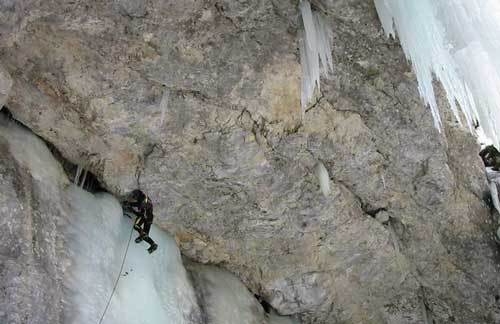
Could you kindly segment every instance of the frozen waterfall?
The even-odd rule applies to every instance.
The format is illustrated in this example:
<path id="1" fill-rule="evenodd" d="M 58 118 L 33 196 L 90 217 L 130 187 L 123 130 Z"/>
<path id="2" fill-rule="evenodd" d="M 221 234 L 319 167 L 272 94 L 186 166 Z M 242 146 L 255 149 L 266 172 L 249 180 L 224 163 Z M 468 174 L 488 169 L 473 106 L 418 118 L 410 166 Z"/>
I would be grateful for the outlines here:
<path id="1" fill-rule="evenodd" d="M 151 233 L 161 248 L 151 255 L 146 252 L 147 243 L 136 244 L 132 240 L 138 235 L 134 230 L 122 273 L 119 274 L 120 266 L 131 234 L 132 220 L 123 216 L 122 208 L 115 198 L 107 194 L 94 195 L 72 185 L 67 191 L 68 200 L 74 213 L 70 228 L 71 239 L 69 246 L 74 264 L 68 286 L 73 292 L 69 304 L 86 307 L 74 307 L 70 315 L 74 317 L 71 323 L 98 323 L 110 296 L 117 276 L 121 277 L 108 309 L 104 317 L 103 323 L 180 323 L 196 323 L 197 303 L 194 290 L 189 281 L 178 250 L 175 241 L 164 232 L 153 226 Z"/>
<path id="2" fill-rule="evenodd" d="M 442 83 L 452 110 L 458 121 L 464 121 L 472 131 L 476 131 L 480 137 L 483 133 L 495 146 L 499 147 L 500 99 L 500 2 L 496 0 L 427 0 L 411 1 L 389 0 L 375 0 L 376 8 L 384 29 L 388 35 L 395 37 L 396 31 L 407 58 L 411 61 L 419 83 L 419 91 L 425 102 L 430 107 L 436 127 L 441 130 L 442 124 L 436 101 L 432 82 L 434 77 Z M 474 128 L 476 121 L 480 127 Z"/>

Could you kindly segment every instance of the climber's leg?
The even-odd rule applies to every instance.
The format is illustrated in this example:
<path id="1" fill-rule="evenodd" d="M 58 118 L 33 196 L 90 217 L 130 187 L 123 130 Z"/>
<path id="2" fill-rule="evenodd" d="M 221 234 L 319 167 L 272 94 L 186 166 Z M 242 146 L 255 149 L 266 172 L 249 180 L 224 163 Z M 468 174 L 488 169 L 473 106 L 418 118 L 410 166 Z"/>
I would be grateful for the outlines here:
<path id="1" fill-rule="evenodd" d="M 149 254 L 150 253 L 154 252 L 157 248 L 158 246 L 154 241 L 154 240 L 150 238 L 149 234 L 152 223 L 145 223 L 144 227 L 144 231 L 145 237 L 144 235 L 143 240 L 147 242 L 150 246 L 148 249 Z"/>
<path id="2" fill-rule="evenodd" d="M 134 225 L 134 229 L 139 232 L 139 235 L 135 240 L 136 243 L 140 243 L 144 238 L 145 235 L 147 235 L 142 227 L 142 226 L 144 223 L 144 218 L 142 217 L 138 217 Z"/>

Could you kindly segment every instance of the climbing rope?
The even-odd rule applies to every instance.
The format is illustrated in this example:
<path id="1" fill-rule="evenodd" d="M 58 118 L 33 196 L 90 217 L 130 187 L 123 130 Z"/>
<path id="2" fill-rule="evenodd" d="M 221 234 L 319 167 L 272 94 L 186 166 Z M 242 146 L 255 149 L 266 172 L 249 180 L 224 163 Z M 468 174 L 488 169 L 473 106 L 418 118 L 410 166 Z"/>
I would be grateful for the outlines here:
<path id="1" fill-rule="evenodd" d="M 101 324 L 107 311 L 111 301 L 116 289 L 118 283 L 121 276 L 126 258 L 130 244 L 134 228 L 134 223 L 132 223 L 132 227 L 127 245 L 123 258 L 118 276 L 116 280 L 111 294 L 107 302 L 106 306 L 102 315 L 99 321 L 99 324 Z"/>

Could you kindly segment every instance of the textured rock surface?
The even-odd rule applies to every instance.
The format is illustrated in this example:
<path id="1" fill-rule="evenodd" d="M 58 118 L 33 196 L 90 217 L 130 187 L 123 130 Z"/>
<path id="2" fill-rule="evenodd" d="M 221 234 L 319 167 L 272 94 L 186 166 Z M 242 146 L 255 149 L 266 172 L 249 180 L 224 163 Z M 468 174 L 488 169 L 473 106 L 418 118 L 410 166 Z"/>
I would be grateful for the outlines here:
<path id="1" fill-rule="evenodd" d="M 295 127 L 299 116 L 299 67 L 295 54 L 295 35 L 289 32 L 288 16 L 278 17 L 275 12 L 283 7 L 297 15 L 291 2 L 276 4 L 260 1 L 253 3 L 182 1 L 98 1 L 91 4 L 59 1 L 22 1 L 2 3 L 2 34 L 0 38 L 2 62 L 14 76 L 15 85 L 9 104 L 17 117 L 59 148 L 69 160 L 86 165 L 102 178 L 109 188 L 120 193 L 136 185 L 137 174 L 142 166 L 144 155 L 150 152 L 151 147 L 172 135 L 191 141 L 214 129 L 224 129 L 227 122 L 234 121 L 243 109 L 258 111 L 269 121 L 286 120 L 286 127 Z M 146 18 L 133 18 L 136 7 L 145 7 Z M 168 105 L 167 109 L 175 118 L 169 116 L 162 120 L 162 108 Z M 169 128 L 172 122 L 181 122 L 173 129 Z"/>
<path id="2" fill-rule="evenodd" d="M 334 74 L 322 85 L 322 95 L 300 121 L 299 71 L 296 36 L 299 23 L 295 1 L 96 1 L 89 4 L 77 2 L 24 0 L 15 2 L 1 1 L 0 60 L 14 81 L 8 105 L 15 116 L 60 149 L 66 158 L 89 167 L 111 191 L 122 194 L 139 183 L 154 199 L 157 224 L 175 234 L 184 254 L 198 261 L 220 264 L 238 275 L 253 292 L 259 294 L 283 314 L 300 314 L 304 323 L 421 323 L 427 321 L 469 323 L 493 323 L 499 320 L 497 297 L 500 289 L 497 248 L 492 238 L 491 216 L 482 199 L 486 184 L 474 140 L 448 118 L 445 134 L 439 134 L 433 127 L 430 112 L 420 103 L 414 78 L 398 45 L 383 36 L 372 4 L 368 1 L 344 0 L 323 2 L 333 33 Z M 331 194 L 323 198 L 313 169 L 319 159 L 328 169 L 331 179 Z"/>

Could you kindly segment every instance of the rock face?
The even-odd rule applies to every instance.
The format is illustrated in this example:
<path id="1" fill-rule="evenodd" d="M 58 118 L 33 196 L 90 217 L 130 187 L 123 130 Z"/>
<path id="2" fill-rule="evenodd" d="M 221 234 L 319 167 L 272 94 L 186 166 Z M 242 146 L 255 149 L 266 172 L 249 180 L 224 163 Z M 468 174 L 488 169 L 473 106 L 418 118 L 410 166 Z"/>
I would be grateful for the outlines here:
<path id="1" fill-rule="evenodd" d="M 0 41 L 2 61 L 14 77 L 15 84 L 9 105 L 17 117 L 59 148 L 65 157 L 94 171 L 110 189 L 116 192 L 126 192 L 137 185 L 137 178 L 142 169 L 145 155 L 149 154 L 155 145 L 175 145 L 175 141 L 195 141 L 215 129 L 223 129 L 234 123 L 243 110 L 258 114 L 269 121 L 285 121 L 287 129 L 296 127 L 300 114 L 299 71 L 295 46 L 295 33 L 288 32 L 296 26 L 296 16 L 290 24 L 288 15 L 297 15 L 291 1 L 276 5 L 271 2 L 250 3 L 183 1 L 99 1 L 92 4 L 34 1 L 1 2 L 2 21 Z M 173 143 L 163 142 L 174 134 Z"/>
<path id="2" fill-rule="evenodd" d="M 174 234 L 184 254 L 195 260 L 222 265 L 240 277 L 248 287 L 283 314 L 299 314 L 304 323 L 420 323 L 425 322 L 492 323 L 500 320 L 498 251 L 492 237 L 491 215 L 482 198 L 487 188 L 475 140 L 448 117 L 443 135 L 433 127 L 431 115 L 418 98 L 416 81 L 398 45 L 383 36 L 372 2 L 350 0 L 324 1 L 321 5 L 333 30 L 334 73 L 322 85 L 322 93 L 301 119 L 297 31 L 300 26 L 296 1 L 95 1 L 91 3 L 24 0 L 15 2 L 1 1 L 0 60 L 14 81 L 7 105 L 16 117 L 56 146 L 66 158 L 92 170 L 109 190 L 121 195 L 137 185 L 146 190 L 155 203 L 156 223 Z M 330 175 L 330 195 L 322 196 L 314 167 L 321 160 Z"/>

